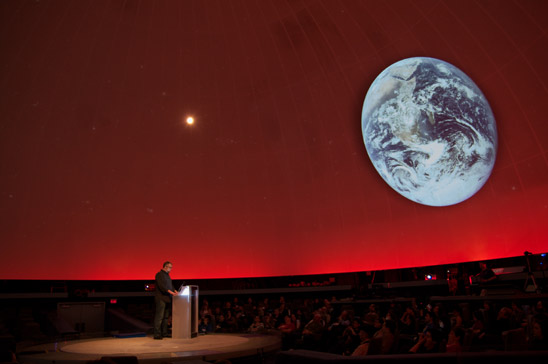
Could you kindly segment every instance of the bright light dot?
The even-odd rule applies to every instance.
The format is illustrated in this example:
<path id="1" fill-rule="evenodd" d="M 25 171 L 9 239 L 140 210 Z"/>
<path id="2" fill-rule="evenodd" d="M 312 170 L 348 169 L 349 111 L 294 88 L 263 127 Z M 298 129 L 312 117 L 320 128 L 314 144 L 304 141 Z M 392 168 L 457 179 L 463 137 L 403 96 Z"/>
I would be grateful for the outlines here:
<path id="1" fill-rule="evenodd" d="M 194 123 L 194 118 L 192 117 L 187 117 L 186 122 L 189 125 L 193 125 Z"/>

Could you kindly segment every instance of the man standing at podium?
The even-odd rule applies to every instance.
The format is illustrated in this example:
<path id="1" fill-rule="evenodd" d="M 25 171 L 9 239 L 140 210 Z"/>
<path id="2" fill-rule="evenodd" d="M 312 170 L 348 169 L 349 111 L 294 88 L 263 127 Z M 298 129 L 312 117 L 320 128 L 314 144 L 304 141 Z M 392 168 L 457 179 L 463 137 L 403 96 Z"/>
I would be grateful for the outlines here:
<path id="1" fill-rule="evenodd" d="M 172 268 L 172 262 L 167 261 L 163 264 L 163 268 L 156 274 L 155 279 L 156 288 L 155 301 L 156 308 L 154 322 L 154 339 L 160 340 L 164 337 L 169 337 L 167 326 L 171 310 L 171 306 L 172 296 L 176 295 L 177 291 L 173 287 L 171 278 L 169 274 Z"/>

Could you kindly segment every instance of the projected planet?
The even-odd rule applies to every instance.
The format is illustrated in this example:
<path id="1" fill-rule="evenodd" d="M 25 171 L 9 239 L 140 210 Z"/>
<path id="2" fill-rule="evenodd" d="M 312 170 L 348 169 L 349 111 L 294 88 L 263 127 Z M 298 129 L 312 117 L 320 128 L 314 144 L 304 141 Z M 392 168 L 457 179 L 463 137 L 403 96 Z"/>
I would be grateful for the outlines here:
<path id="1" fill-rule="evenodd" d="M 469 77 L 453 65 L 437 59 L 420 57 L 402 60 L 388 67 L 374 81 L 367 93 L 362 110 L 362 131 L 367 152 L 377 171 L 392 188 L 405 197 L 420 204 L 435 206 L 445 206 L 459 203 L 474 195 L 487 181 L 495 163 L 497 144 L 496 123 L 491 109 L 483 93 Z"/>

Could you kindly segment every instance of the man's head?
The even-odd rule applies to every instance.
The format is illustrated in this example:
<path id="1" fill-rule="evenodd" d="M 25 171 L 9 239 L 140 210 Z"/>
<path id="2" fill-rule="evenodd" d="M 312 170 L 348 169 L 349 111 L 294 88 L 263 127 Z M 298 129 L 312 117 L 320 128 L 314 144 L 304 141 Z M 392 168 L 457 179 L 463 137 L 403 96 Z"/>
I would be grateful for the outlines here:
<path id="1" fill-rule="evenodd" d="M 163 270 L 167 273 L 171 273 L 170 272 L 172 268 L 172 263 L 168 261 L 164 262 L 162 270 Z"/>
<path id="2" fill-rule="evenodd" d="M 361 341 L 367 340 L 369 337 L 369 335 L 366 329 L 364 328 L 360 328 L 359 332 L 359 336 Z"/>
<path id="3" fill-rule="evenodd" d="M 322 321 L 322 317 L 319 313 L 315 313 L 317 314 L 314 314 L 313 320 L 316 322 L 320 322 Z"/>

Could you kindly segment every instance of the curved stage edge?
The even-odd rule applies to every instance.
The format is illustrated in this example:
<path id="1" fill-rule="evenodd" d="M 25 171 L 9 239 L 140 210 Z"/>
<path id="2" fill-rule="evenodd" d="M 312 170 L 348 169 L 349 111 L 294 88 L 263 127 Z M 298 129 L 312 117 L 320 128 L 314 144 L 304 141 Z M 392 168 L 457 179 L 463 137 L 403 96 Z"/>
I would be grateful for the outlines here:
<path id="1" fill-rule="evenodd" d="M 23 363 L 60 363 L 67 364 L 71 363 L 80 364 L 99 359 L 105 356 L 135 356 L 140 363 L 156 363 L 195 360 L 209 361 L 223 359 L 231 359 L 243 357 L 259 356 L 279 350 L 281 345 L 281 338 L 277 335 L 231 334 L 209 334 L 190 339 L 177 339 L 165 338 L 161 340 L 154 340 L 152 336 L 128 338 L 117 338 L 113 337 L 96 339 L 66 341 L 40 345 L 31 347 L 18 354 Z"/>

